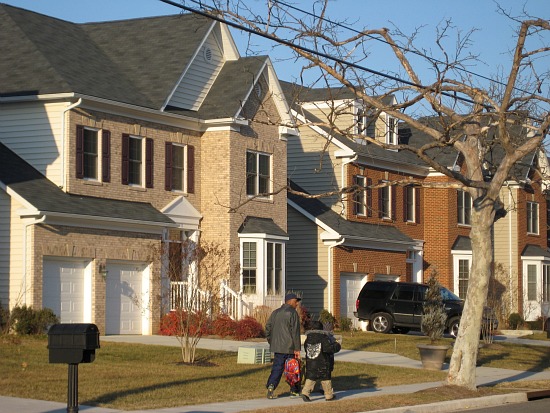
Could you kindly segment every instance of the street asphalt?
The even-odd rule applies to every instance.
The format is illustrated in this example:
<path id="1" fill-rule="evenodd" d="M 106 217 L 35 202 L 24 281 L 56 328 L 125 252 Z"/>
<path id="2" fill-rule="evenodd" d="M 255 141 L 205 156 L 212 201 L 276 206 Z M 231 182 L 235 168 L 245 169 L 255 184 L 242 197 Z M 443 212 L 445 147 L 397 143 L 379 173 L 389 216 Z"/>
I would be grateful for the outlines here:
<path id="1" fill-rule="evenodd" d="M 269 407 L 296 406 L 296 409 L 304 405 L 301 398 L 280 397 L 269 401 L 263 395 L 257 399 L 160 409 L 127 411 L 80 405 L 78 411 L 86 413 L 205 413 L 232 413 Z M 526 392 L 508 394 L 471 399 L 450 401 L 417 406 L 402 407 L 382 410 L 386 413 L 441 413 L 464 410 L 471 408 L 495 406 L 526 401 Z M 386 353 L 343 350 L 336 355 L 336 361 L 344 361 L 422 369 L 421 362 L 397 355 Z M 478 367 L 476 371 L 477 386 L 490 385 L 501 382 L 525 380 L 550 380 L 550 371 L 534 372 L 482 367 Z M 0 413 L 63 413 L 67 411 L 67 403 L 53 402 L 0 396 Z M 414 384 L 355 390 L 339 391 L 335 395 L 340 399 L 347 399 L 380 395 L 413 393 L 418 391 L 443 385 L 443 382 L 431 382 Z M 199 348 L 237 352 L 240 347 L 255 347 L 268 348 L 267 342 L 242 342 L 227 340 L 202 338 L 199 343 Z M 174 346 L 180 346 L 175 337 L 155 336 L 101 336 L 102 341 L 122 342 Z M 550 340 L 533 340 L 519 339 L 508 336 L 496 336 L 494 341 L 519 342 L 525 345 L 550 346 Z M 325 402 L 321 394 L 311 398 L 314 402 Z"/>

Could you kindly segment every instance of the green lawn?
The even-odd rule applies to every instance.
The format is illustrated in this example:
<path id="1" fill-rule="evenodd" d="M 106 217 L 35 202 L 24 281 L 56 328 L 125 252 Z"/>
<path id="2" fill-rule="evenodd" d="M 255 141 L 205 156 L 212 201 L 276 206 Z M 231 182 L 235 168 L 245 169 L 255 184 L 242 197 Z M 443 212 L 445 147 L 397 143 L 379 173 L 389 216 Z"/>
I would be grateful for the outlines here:
<path id="1" fill-rule="evenodd" d="M 258 398 L 265 397 L 264 385 L 270 369 L 270 365 L 251 365 L 237 364 L 237 353 L 199 350 L 197 365 L 182 365 L 180 349 L 175 347 L 114 343 L 103 341 L 93 363 L 79 365 L 79 404 L 100 406 L 126 410 L 148 409 Z M 24 337 L 0 336 L 0 395 L 67 402 L 67 364 L 48 364 L 47 337 Z M 350 363 L 336 362 L 333 381 L 336 391 L 352 389 L 380 387 L 418 382 L 431 382 L 445 380 L 445 372 L 398 368 Z M 548 348 L 495 344 L 481 350 L 479 362 L 483 365 L 539 371 L 549 368 L 550 353 Z M 409 335 L 382 335 L 371 333 L 346 333 L 343 340 L 344 348 L 402 354 L 408 357 L 417 358 L 416 342 L 425 342 L 425 337 Z M 435 390 L 416 396 L 395 396 L 385 401 L 374 402 L 375 398 L 369 397 L 368 407 L 351 401 L 338 401 L 338 411 L 365 411 L 381 402 L 394 406 L 401 398 L 404 403 L 419 399 L 418 403 L 428 402 L 434 397 L 447 398 L 469 397 L 473 393 L 447 394 Z M 278 388 L 279 394 L 286 395 L 289 387 L 283 384 Z M 323 413 L 322 408 L 314 413 Z"/>

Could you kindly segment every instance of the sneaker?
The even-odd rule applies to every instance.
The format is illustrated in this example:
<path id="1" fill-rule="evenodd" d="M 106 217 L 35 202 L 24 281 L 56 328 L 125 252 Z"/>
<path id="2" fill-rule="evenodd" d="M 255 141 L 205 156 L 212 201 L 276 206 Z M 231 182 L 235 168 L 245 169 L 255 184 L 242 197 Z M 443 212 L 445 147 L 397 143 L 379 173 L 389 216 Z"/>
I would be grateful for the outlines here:
<path id="1" fill-rule="evenodd" d="M 302 398 L 304 402 L 311 402 L 311 399 L 306 395 L 302 394 Z"/>
<path id="2" fill-rule="evenodd" d="M 325 400 L 327 401 L 333 401 L 337 399 L 337 398 L 334 394 L 332 398 L 329 398 Z"/>
<path id="3" fill-rule="evenodd" d="M 290 398 L 297 398 L 301 397 L 301 394 L 298 392 L 292 392 L 291 390 L 290 394 Z"/>
<path id="4" fill-rule="evenodd" d="M 274 395 L 274 389 L 273 385 L 270 385 L 267 389 L 267 398 L 270 399 L 275 399 L 277 396 Z"/>

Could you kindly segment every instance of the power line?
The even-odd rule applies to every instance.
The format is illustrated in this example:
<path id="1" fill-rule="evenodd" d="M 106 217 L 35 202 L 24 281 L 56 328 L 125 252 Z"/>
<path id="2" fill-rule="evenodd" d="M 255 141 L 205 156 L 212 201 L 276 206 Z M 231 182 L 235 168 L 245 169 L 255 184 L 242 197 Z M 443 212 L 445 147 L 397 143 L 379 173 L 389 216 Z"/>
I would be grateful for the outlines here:
<path id="1" fill-rule="evenodd" d="M 350 62 L 344 60 L 319 51 L 295 44 L 287 40 L 275 37 L 269 34 L 257 31 L 247 27 L 230 21 L 215 15 L 180 4 L 170 0 L 160 0 L 160 1 L 182 9 L 225 24 L 232 27 L 285 45 L 335 62 L 346 66 L 351 67 L 401 83 L 421 89 L 427 89 L 427 87 L 398 77 L 387 74 Z M 476 103 L 473 100 L 445 92 L 441 92 L 438 94 L 468 103 L 472 104 Z M 193 0 L 189 0 L 203 7 L 207 7 L 199 1 Z"/>
<path id="2" fill-rule="evenodd" d="M 159 0 L 162 2 L 179 8 L 225 24 L 229 26 L 273 41 L 335 62 L 340 64 L 360 70 L 401 83 L 421 89 L 427 89 L 429 87 L 419 84 L 394 76 L 387 74 L 350 62 L 344 60 L 319 51 L 295 44 L 287 40 L 276 37 L 272 35 L 254 30 L 243 25 L 235 23 L 218 16 L 190 7 L 175 2 L 170 0 Z M 455 93 L 439 92 L 440 95 L 471 104 L 477 103 L 471 99 L 459 96 Z M 199 0 L 188 0 L 202 8 L 206 8 L 216 12 L 218 10 L 208 5 Z M 541 119 L 528 116 L 528 118 L 541 123 Z M 491 105 L 481 104 L 487 109 L 492 109 Z"/>
<path id="3" fill-rule="evenodd" d="M 346 25 L 317 15 L 308 11 L 297 7 L 280 0 L 271 0 L 275 3 L 278 3 L 284 6 L 315 18 L 345 29 L 357 34 L 363 34 L 362 32 Z M 418 51 L 402 46 L 396 44 L 395 46 L 401 50 L 415 54 L 428 60 L 431 62 L 445 65 L 447 63 L 432 57 L 426 55 Z M 471 71 L 462 67 L 456 66 L 455 69 L 489 81 L 506 87 L 506 84 L 502 82 L 480 74 Z M 384 39 L 370 34 L 364 34 L 365 36 L 390 46 L 393 46 Z M 531 93 L 520 88 L 514 87 L 514 89 L 524 93 Z"/>

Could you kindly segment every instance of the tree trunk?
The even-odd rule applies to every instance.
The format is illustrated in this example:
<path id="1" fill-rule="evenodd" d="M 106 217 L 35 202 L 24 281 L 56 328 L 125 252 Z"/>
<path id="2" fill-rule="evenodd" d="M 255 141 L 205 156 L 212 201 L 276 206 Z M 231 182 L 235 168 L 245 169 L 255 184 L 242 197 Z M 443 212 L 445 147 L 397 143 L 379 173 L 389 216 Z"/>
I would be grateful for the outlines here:
<path id="1" fill-rule="evenodd" d="M 462 386 L 473 390 L 476 389 L 476 365 L 479 346 L 479 340 L 483 310 L 487 296 L 491 265 L 493 257 L 492 251 L 493 247 L 491 230 L 493 222 L 494 210 L 494 204 L 486 199 L 481 206 L 472 208 L 472 222 L 470 235 L 472 246 L 472 263 L 466 299 L 458 333 L 452 355 L 447 380 L 447 384 Z"/>

